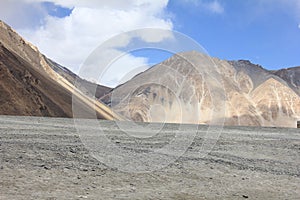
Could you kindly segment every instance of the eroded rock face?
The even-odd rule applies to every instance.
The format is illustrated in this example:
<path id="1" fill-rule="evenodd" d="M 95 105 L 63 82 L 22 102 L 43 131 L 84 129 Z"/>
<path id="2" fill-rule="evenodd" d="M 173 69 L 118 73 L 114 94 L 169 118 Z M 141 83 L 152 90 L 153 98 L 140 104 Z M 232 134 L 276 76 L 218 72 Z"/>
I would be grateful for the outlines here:
<path id="1" fill-rule="evenodd" d="M 37 116 L 60 117 L 73 117 L 72 106 L 72 95 L 82 93 L 80 97 L 82 97 L 78 102 L 78 107 L 84 111 L 93 109 L 84 102 L 87 98 L 86 95 L 96 94 L 96 97 L 100 97 L 110 90 L 110 88 L 100 86 L 89 82 L 80 78 L 70 71 L 50 60 L 40 53 L 36 47 L 29 43 L 16 33 L 11 27 L 0 21 L 0 115 L 22 115 Z M 77 88 L 81 92 L 75 91 L 75 83 L 76 79 L 79 83 Z M 103 118 L 102 115 L 97 113 L 98 118 Z"/>
<path id="2" fill-rule="evenodd" d="M 286 69 L 282 69 L 275 72 L 273 73 L 280 77 L 287 82 L 292 89 L 300 96 L 300 66 L 298 67 L 290 68 Z"/>
<path id="3" fill-rule="evenodd" d="M 297 82 L 297 80 L 292 80 L 290 84 L 277 75 L 247 61 L 225 61 L 209 57 L 197 52 L 187 52 L 176 55 L 161 63 L 138 75 L 126 83 L 113 90 L 109 95 L 105 96 L 102 100 L 111 106 L 113 110 L 130 120 L 152 122 L 191 123 L 220 124 L 225 123 L 225 125 L 260 126 L 271 126 L 296 127 L 296 119 L 300 117 L 300 100 L 299 96 L 294 89 L 290 87 L 291 83 Z"/>
<path id="4" fill-rule="evenodd" d="M 136 76 L 129 81 L 111 91 L 107 88 L 90 83 L 78 77 L 70 71 L 50 60 L 40 53 L 36 47 L 26 41 L 7 25 L 0 21 L 0 114 L 68 117 L 72 117 L 72 96 L 75 92 L 77 97 L 80 97 L 79 106 L 82 111 L 93 110 L 90 105 L 99 103 L 96 117 L 110 119 L 112 114 L 107 114 L 111 110 L 100 103 L 92 100 L 95 96 L 108 105 L 115 111 L 128 120 L 152 122 L 196 123 L 252 126 L 279 126 L 296 127 L 296 120 L 300 118 L 300 104 L 299 100 L 300 90 L 300 67 L 285 69 L 274 72 L 270 72 L 259 66 L 244 60 L 236 61 L 225 61 L 210 57 L 197 52 L 180 53 Z M 75 80 L 80 81 L 74 85 Z"/>
<path id="5" fill-rule="evenodd" d="M 300 97 L 292 90 L 286 85 L 275 79 L 271 78 L 266 81 L 266 82 L 262 84 L 252 92 L 252 97 L 256 106 L 262 117 L 261 121 L 266 125 L 288 126 L 295 127 L 295 122 L 293 118 L 299 118 L 300 110 Z"/>
<path id="6" fill-rule="evenodd" d="M 19 55 L 0 40 L 0 115 L 20 115 L 39 116 L 72 117 L 72 95 L 66 91 L 51 79 L 38 63 L 38 55 L 34 50 L 31 51 L 32 59 L 28 57 L 27 59 L 22 56 L 26 55 L 23 51 L 24 55 Z M 34 63 L 29 63 L 35 59 Z M 37 58 L 33 58 L 35 55 Z"/>
<path id="7" fill-rule="evenodd" d="M 183 54 L 177 55 L 135 77 L 125 84 L 118 87 L 108 96 L 102 99 L 104 101 L 110 104 L 113 109 L 130 120 L 139 121 L 164 122 L 202 123 L 208 122 L 206 120 L 218 119 L 222 115 L 218 115 L 218 112 L 212 113 L 211 107 L 214 105 L 220 112 L 225 110 L 223 105 L 217 101 L 212 101 L 213 97 L 225 100 L 224 91 L 222 94 L 222 87 L 221 82 L 219 85 L 215 83 L 214 76 L 209 75 L 210 73 L 218 76 L 217 68 L 214 67 L 212 62 L 207 62 L 208 56 L 202 55 L 195 57 L 196 51 L 191 54 Z M 206 69 L 199 70 L 200 66 L 193 65 L 201 60 L 208 63 Z M 213 92 L 207 88 L 214 84 Z M 191 59 L 196 59 L 192 62 L 190 62 Z"/>

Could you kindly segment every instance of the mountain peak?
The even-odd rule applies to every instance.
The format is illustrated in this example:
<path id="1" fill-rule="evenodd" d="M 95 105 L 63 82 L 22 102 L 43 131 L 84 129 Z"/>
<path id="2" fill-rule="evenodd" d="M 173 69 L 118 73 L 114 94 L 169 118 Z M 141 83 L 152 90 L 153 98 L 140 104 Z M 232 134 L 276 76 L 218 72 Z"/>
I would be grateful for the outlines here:
<path id="1" fill-rule="evenodd" d="M 295 119 L 300 117 L 300 99 L 298 95 L 300 90 L 300 68 L 275 72 L 268 71 L 261 66 L 252 63 L 248 60 L 226 61 L 211 57 L 205 53 L 196 51 L 181 52 L 137 75 L 127 82 L 113 90 L 92 84 L 82 79 L 65 68 L 52 61 L 38 51 L 38 49 L 18 35 L 12 28 L 0 20 L 0 114 L 73 117 L 72 102 L 74 97 L 78 99 L 79 112 L 83 113 L 85 117 L 91 117 L 88 112 L 97 112 L 97 117 L 108 119 L 129 119 L 137 121 L 154 122 L 195 123 L 219 123 L 224 119 L 226 125 L 261 126 L 284 126 L 295 127 Z M 107 102 L 111 107 L 111 109 L 96 100 L 95 97 Z M 96 89 L 100 89 L 99 96 L 95 95 Z"/>
<path id="2" fill-rule="evenodd" d="M 9 25 L 4 22 L 5 21 L 0 20 L 0 27 L 4 28 L 11 27 Z"/>
<path id="3" fill-rule="evenodd" d="M 239 59 L 241 60 L 236 60 L 228 61 L 235 64 L 244 65 L 252 66 L 256 66 L 260 68 L 264 69 L 261 65 L 252 63 L 250 60 L 244 59 Z"/>
<path id="4" fill-rule="evenodd" d="M 103 100 L 109 103 L 113 109 L 125 118 L 135 121 L 156 122 L 185 123 L 214 123 L 218 124 L 220 119 L 224 118 L 226 125 L 261 126 L 282 126 L 295 127 L 295 119 L 300 117 L 300 100 L 296 93 L 288 86 L 287 82 L 274 74 L 258 65 L 252 63 L 248 60 L 226 61 L 211 57 L 203 53 L 195 51 L 189 51 L 176 54 L 165 61 L 136 76 L 127 82 L 111 91 L 106 97 L 111 101 Z M 154 112 L 150 112 L 153 106 L 158 106 L 162 107 Z M 215 77 L 222 83 L 221 85 L 216 82 Z M 226 113 L 222 113 L 224 106 L 226 109 Z M 277 96 L 284 96 L 278 99 Z"/>
<path id="5" fill-rule="evenodd" d="M 7 47 L 5 48 L 7 48 L 15 52 L 18 51 L 22 50 L 25 46 L 29 46 L 30 48 L 36 52 L 38 52 L 38 48 L 31 43 L 27 41 L 17 33 L 14 29 L 4 22 L 0 20 L 0 43 L 1 43 Z"/>
<path id="6" fill-rule="evenodd" d="M 199 57 L 208 56 L 208 55 L 202 52 L 196 51 L 197 50 L 193 50 L 189 51 L 181 52 L 174 54 L 181 57 L 190 58 L 195 56 Z"/>

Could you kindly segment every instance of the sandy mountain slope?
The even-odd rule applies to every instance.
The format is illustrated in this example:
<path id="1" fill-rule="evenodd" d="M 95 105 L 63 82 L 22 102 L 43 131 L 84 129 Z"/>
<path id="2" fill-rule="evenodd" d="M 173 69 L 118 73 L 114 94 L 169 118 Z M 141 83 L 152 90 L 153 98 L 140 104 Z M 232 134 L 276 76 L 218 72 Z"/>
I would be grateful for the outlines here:
<path id="1" fill-rule="evenodd" d="M 93 83 L 81 78 L 71 71 L 65 67 L 62 66 L 48 58 L 44 56 L 45 59 L 48 65 L 56 72 L 71 83 L 73 84 L 80 90 L 86 94 L 92 97 L 95 96 L 96 98 L 100 98 L 108 93 L 113 89 L 111 88 Z"/>
<path id="2" fill-rule="evenodd" d="M 94 112 L 99 118 L 112 119 L 113 115 L 107 107 L 86 94 L 91 96 L 89 87 L 85 86 L 90 84 L 92 89 L 96 87 L 93 83 L 89 83 L 82 79 L 80 79 L 74 74 L 50 60 L 40 53 L 36 47 L 26 41 L 7 25 L 0 20 L 0 114 L 5 115 L 24 115 L 60 117 L 73 117 L 72 108 L 72 102 L 77 110 L 81 110 L 85 113 Z M 98 86 L 96 96 L 99 97 L 111 89 L 109 88 Z M 79 85 L 77 89 L 74 85 L 74 81 L 78 78 Z M 92 110 L 96 107 L 96 112 Z M 82 115 L 81 117 L 86 117 Z"/>
<path id="3" fill-rule="evenodd" d="M 290 87 L 290 83 L 259 66 L 243 60 L 237 61 L 226 61 L 215 58 L 211 58 L 200 53 L 192 51 L 178 54 L 138 75 L 129 81 L 113 90 L 112 92 L 101 99 L 102 101 L 111 106 L 114 111 L 129 119 L 136 121 L 194 123 L 202 123 L 221 124 L 224 120 L 225 125 L 260 126 L 272 126 L 295 127 L 297 118 L 300 118 L 300 99 L 295 90 Z"/>

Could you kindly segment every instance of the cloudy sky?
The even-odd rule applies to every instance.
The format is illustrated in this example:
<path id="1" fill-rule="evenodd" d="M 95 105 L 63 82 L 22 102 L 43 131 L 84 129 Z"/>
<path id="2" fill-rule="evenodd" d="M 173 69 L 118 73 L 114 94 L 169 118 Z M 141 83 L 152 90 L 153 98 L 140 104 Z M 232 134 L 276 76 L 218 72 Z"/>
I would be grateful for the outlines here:
<path id="1" fill-rule="evenodd" d="M 217 57 L 228 60 L 246 59 L 270 69 L 275 69 L 300 65 L 300 0 L 108 0 L 7 0 L 0 0 L 0 19 L 9 24 L 26 39 L 38 47 L 40 51 L 57 62 L 78 73 L 81 66 L 94 49 L 110 38 L 121 33 L 141 28 L 160 28 L 182 32 L 195 40 L 204 47 L 211 56 Z M 115 86 L 125 73 L 130 72 L 137 66 L 143 69 L 170 56 L 166 54 L 144 53 L 132 53 L 122 57 L 113 74 L 102 83 L 111 86 Z M 161 42 L 173 36 L 154 35 L 150 40 Z"/>

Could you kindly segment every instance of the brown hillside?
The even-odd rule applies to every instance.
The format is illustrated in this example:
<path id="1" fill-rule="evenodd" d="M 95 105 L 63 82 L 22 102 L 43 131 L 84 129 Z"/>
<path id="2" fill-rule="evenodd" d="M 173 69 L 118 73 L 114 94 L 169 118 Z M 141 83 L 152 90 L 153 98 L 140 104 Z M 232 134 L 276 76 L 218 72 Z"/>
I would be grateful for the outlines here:
<path id="1" fill-rule="evenodd" d="M 90 113 L 95 113 L 98 118 L 113 119 L 113 113 L 111 113 L 109 108 L 99 102 L 94 100 L 94 96 L 99 97 L 110 91 L 110 88 L 94 84 L 80 78 L 70 71 L 47 58 L 39 52 L 37 48 L 20 37 L 16 32 L 0 20 L 0 115 L 20 115 L 37 116 L 60 117 L 73 117 L 73 106 L 75 106 L 77 113 L 84 113 L 79 117 L 91 117 Z M 75 81 L 78 88 L 75 87 Z M 93 93 L 93 89 L 97 91 Z"/>

